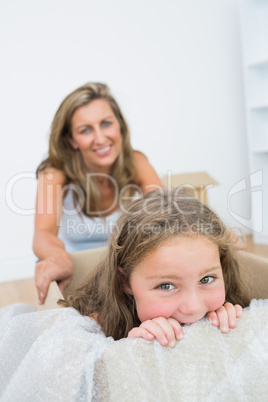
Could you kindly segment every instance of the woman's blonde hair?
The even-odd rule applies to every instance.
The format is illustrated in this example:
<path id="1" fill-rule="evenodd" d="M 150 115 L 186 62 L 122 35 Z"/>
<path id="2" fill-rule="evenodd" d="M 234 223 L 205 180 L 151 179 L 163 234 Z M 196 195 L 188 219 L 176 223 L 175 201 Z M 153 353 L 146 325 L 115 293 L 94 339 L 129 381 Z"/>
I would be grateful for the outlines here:
<path id="1" fill-rule="evenodd" d="M 115 116 L 119 123 L 122 137 L 122 148 L 118 157 L 111 168 L 110 176 L 114 179 L 113 182 L 117 184 L 119 191 L 128 184 L 133 183 L 136 171 L 133 154 L 133 150 L 130 143 L 130 135 L 127 123 L 117 103 L 111 94 L 109 88 L 106 84 L 98 83 L 88 83 L 71 92 L 63 101 L 56 112 L 53 120 L 50 133 L 48 158 L 43 161 L 37 168 L 37 176 L 41 172 L 50 167 L 57 169 L 62 170 L 66 177 L 67 184 L 71 183 L 78 186 L 83 192 L 83 199 L 88 201 L 83 203 L 82 209 L 85 214 L 89 215 L 93 212 L 99 213 L 100 196 L 94 178 L 90 177 L 89 183 L 87 183 L 88 178 L 87 174 L 91 172 L 85 164 L 79 149 L 75 151 L 69 142 L 68 137 L 72 137 L 71 123 L 73 114 L 79 107 L 87 105 L 93 101 L 99 99 L 103 99 L 108 102 Z M 126 196 L 133 195 L 134 189 L 130 185 L 123 194 Z M 76 202 L 79 201 L 78 193 L 74 192 Z M 88 205 L 90 205 L 90 212 L 86 210 Z"/>
<path id="2" fill-rule="evenodd" d="M 203 204 L 195 198 L 180 194 L 175 191 L 156 190 L 133 202 L 129 208 L 119 219 L 111 237 L 106 257 L 87 278 L 84 285 L 67 298 L 66 302 L 61 301 L 61 305 L 74 307 L 83 315 L 98 317 L 99 322 L 106 336 L 111 336 L 117 340 L 127 336 L 128 332 L 134 327 L 140 324 L 133 296 L 129 295 L 124 292 L 122 280 L 118 267 L 123 270 L 125 278 L 129 282 L 132 271 L 139 262 L 162 245 L 169 242 L 173 239 L 188 236 L 202 236 L 218 246 L 225 285 L 226 301 L 246 307 L 250 301 L 247 288 L 242 279 L 231 233 L 216 214 L 207 206 Z"/>

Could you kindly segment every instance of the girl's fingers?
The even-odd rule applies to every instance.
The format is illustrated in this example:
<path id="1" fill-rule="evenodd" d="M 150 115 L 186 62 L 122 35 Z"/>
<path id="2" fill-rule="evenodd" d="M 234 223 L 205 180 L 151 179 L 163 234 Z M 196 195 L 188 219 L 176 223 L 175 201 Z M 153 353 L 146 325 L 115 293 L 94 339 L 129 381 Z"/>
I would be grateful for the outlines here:
<path id="1" fill-rule="evenodd" d="M 218 327 L 219 325 L 219 320 L 216 312 L 214 311 L 207 313 L 206 317 L 207 315 L 207 317 L 210 321 L 212 325 Z"/>
<path id="2" fill-rule="evenodd" d="M 155 338 L 158 340 L 161 345 L 166 346 L 168 345 L 168 341 L 166 338 L 165 334 L 159 325 L 151 320 L 147 320 L 142 323 L 139 327 L 135 328 L 134 328 L 129 332 L 129 336 L 133 337 L 142 337 L 146 339 L 151 340 Z M 152 337 L 151 339 L 149 339 L 148 335 L 149 333 L 153 336 Z"/>
<path id="3" fill-rule="evenodd" d="M 162 346 L 174 347 L 176 343 L 176 339 L 182 339 L 183 335 L 181 326 L 175 319 L 169 318 L 167 319 L 163 317 L 158 317 L 151 320 L 144 321 L 140 326 L 140 327 L 144 328 L 149 332 L 154 335 L 154 336 Z"/>
<path id="4" fill-rule="evenodd" d="M 176 320 L 172 318 L 168 318 L 167 320 L 171 325 L 173 329 L 175 336 L 175 337 L 177 340 L 181 340 L 183 337 L 183 330 L 179 322 Z"/>
<path id="5" fill-rule="evenodd" d="M 229 319 L 227 311 L 225 307 L 223 306 L 220 307 L 220 308 L 216 310 L 216 313 L 218 317 L 219 321 L 219 326 L 222 333 L 227 333 L 229 330 Z"/>
<path id="6" fill-rule="evenodd" d="M 158 341 L 162 346 L 167 346 L 175 340 L 174 332 L 171 326 L 167 322 L 167 320 L 161 317 L 152 320 L 148 320 L 143 322 L 140 326 L 140 327 L 145 328 L 151 333 L 153 334 Z"/>
<path id="7" fill-rule="evenodd" d="M 241 306 L 237 304 L 234 306 L 236 313 L 236 318 L 240 318 L 242 315 L 242 311 L 243 311 Z"/>
<path id="8" fill-rule="evenodd" d="M 140 327 L 134 327 L 128 334 L 128 338 L 135 338 L 140 337 L 147 340 L 152 341 L 154 339 L 154 335 L 147 331 L 147 329 Z"/>
<path id="9" fill-rule="evenodd" d="M 242 312 L 239 307 L 240 307 L 238 304 L 236 308 L 233 304 L 229 303 L 225 303 L 224 306 L 223 306 L 216 310 L 216 312 L 217 316 L 218 316 L 220 329 L 222 333 L 227 333 L 229 330 L 229 328 L 235 328 L 236 326 L 236 322 L 237 314 L 242 314 Z"/>
<path id="10" fill-rule="evenodd" d="M 236 326 L 236 310 L 234 305 L 230 303 L 225 303 L 223 307 L 224 307 L 227 313 L 228 319 L 229 328 L 235 328 Z"/>
<path id="11" fill-rule="evenodd" d="M 183 336 L 183 332 L 179 322 L 172 318 L 169 318 L 159 317 L 152 320 L 152 321 L 157 323 L 161 328 L 165 335 L 166 340 L 167 339 L 169 348 L 170 347 L 174 347 L 176 344 L 176 339 L 181 340 Z"/>

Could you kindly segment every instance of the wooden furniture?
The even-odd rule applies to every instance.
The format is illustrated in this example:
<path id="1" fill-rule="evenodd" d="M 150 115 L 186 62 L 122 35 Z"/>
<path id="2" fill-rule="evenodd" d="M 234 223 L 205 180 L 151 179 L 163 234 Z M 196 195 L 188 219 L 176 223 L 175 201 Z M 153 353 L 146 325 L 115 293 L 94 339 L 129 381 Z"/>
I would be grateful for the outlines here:
<path id="1" fill-rule="evenodd" d="M 162 182 L 165 188 L 178 188 L 178 192 L 181 189 L 186 189 L 191 195 L 195 197 L 200 201 L 208 205 L 207 190 L 215 185 L 220 184 L 208 174 L 205 172 L 183 173 L 181 174 L 172 174 L 171 173 L 166 175 L 162 178 Z"/>

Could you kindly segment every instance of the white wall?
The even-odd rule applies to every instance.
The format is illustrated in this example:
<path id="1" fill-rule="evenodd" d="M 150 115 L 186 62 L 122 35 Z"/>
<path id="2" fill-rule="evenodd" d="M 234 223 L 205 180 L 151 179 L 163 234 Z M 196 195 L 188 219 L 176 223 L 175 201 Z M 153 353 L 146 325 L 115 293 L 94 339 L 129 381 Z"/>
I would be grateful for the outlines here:
<path id="1" fill-rule="evenodd" d="M 145 152 L 160 175 L 170 170 L 176 173 L 205 170 L 221 183 L 209 192 L 210 202 L 227 223 L 238 225 L 232 218 L 227 208 L 227 195 L 230 188 L 238 181 L 248 176 L 241 52 L 239 28 L 238 0 L 138 0 L 134 1 L 114 0 L 45 0 L 10 0 L 1 3 L 0 18 L 1 61 L 0 66 L 1 148 L 1 210 L 0 281 L 27 276 L 33 273 L 34 259 L 31 249 L 33 230 L 33 215 L 21 216 L 10 209 L 4 199 L 5 187 L 14 175 L 29 172 L 29 178 L 18 181 L 13 188 L 13 201 L 17 206 L 30 210 L 34 208 L 36 181 L 30 178 L 47 150 L 49 128 L 56 109 L 63 98 L 72 90 L 88 81 L 98 81 L 108 83 L 127 117 L 131 130 L 133 147 Z M 245 216 L 249 213 L 249 195 L 245 192 L 234 197 L 232 205 L 236 212 Z"/>

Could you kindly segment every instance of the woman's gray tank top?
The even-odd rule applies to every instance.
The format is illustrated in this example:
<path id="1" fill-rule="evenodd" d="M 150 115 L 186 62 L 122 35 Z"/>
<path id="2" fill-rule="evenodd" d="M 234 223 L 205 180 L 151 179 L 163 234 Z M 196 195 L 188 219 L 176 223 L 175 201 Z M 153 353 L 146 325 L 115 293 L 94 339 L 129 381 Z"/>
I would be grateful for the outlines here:
<path id="1" fill-rule="evenodd" d="M 67 194 L 63 201 L 63 207 L 61 221 L 58 233 L 58 237 L 62 240 L 68 253 L 93 248 L 102 247 L 106 246 L 111 233 L 120 215 L 120 211 L 116 211 L 110 215 L 103 217 L 98 217 L 90 218 L 83 214 L 82 212 L 78 213 L 75 207 L 73 199 L 73 190 L 70 188 Z"/>

